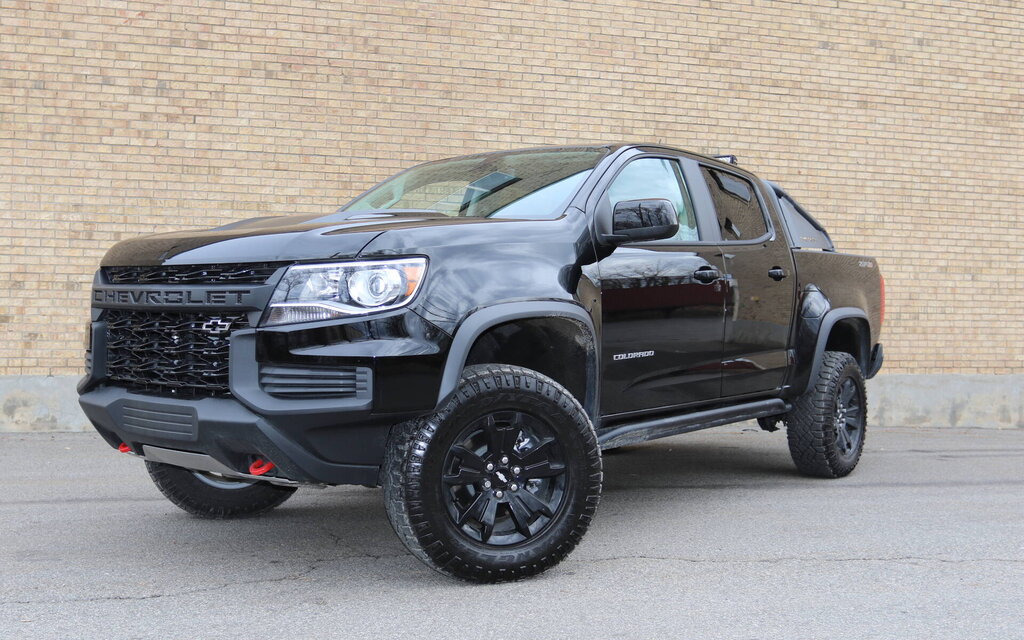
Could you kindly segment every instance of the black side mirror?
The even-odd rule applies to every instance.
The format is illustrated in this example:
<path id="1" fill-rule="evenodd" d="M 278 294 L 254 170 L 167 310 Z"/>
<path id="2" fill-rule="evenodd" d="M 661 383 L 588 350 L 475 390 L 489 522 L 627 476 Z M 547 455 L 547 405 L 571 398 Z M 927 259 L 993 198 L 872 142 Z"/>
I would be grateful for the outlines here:
<path id="1" fill-rule="evenodd" d="M 677 211 L 671 201 L 663 199 L 624 200 L 616 203 L 613 210 L 612 233 L 604 236 L 605 241 L 616 244 L 671 238 L 678 232 L 679 227 Z"/>

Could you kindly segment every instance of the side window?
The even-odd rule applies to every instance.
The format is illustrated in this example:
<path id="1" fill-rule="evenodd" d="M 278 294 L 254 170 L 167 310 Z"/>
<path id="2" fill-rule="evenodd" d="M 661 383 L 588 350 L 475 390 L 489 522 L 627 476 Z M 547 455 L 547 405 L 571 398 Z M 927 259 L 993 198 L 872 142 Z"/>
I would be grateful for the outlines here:
<path id="1" fill-rule="evenodd" d="M 608 188 L 606 195 L 609 205 L 614 206 L 617 202 L 640 199 L 665 199 L 673 202 L 679 217 L 679 232 L 667 242 L 680 242 L 695 241 L 699 239 L 693 207 L 678 162 L 673 160 L 658 158 L 642 158 L 630 162 L 616 177 Z"/>
<path id="2" fill-rule="evenodd" d="M 707 167 L 702 165 L 701 170 L 708 185 L 716 212 L 723 239 L 727 241 L 739 241 L 752 240 L 763 236 L 767 231 L 764 215 L 753 185 L 745 179 L 730 173 Z"/>
<path id="3" fill-rule="evenodd" d="M 785 195 L 779 194 L 779 200 L 784 220 L 790 232 L 792 245 L 797 248 L 814 248 L 826 250 L 834 250 L 833 244 L 827 234 L 822 230 L 802 211 L 798 205 Z"/>

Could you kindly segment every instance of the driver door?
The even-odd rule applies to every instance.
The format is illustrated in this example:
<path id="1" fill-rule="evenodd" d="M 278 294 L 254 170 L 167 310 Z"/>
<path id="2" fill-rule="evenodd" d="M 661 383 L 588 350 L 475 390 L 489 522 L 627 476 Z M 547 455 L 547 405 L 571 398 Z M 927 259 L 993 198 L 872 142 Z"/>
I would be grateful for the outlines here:
<path id="1" fill-rule="evenodd" d="M 697 171 L 696 163 L 687 159 L 653 155 L 636 158 L 625 164 L 608 184 L 598 203 L 597 216 L 624 200 L 661 198 L 673 202 L 679 215 L 680 231 L 672 239 L 621 245 L 597 264 L 601 299 L 602 337 L 602 415 L 625 414 L 719 399 L 721 391 L 723 340 L 726 294 L 722 253 L 716 242 L 702 243 L 700 229 L 709 223 L 698 221 L 683 170 Z"/>

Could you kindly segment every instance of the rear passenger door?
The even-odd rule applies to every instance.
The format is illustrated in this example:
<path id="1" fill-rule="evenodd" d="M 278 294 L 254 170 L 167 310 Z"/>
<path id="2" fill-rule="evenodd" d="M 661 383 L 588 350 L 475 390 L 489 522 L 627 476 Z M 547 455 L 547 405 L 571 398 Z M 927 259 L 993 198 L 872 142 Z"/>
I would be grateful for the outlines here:
<path id="1" fill-rule="evenodd" d="M 773 391 L 783 386 L 788 368 L 788 343 L 794 310 L 795 278 L 792 254 L 785 233 L 775 225 L 767 207 L 767 200 L 752 180 L 740 173 L 701 163 L 700 172 L 712 203 L 720 234 L 726 286 L 725 326 L 722 365 L 722 396 L 727 397 Z"/>
<path id="2" fill-rule="evenodd" d="M 694 162 L 667 155 L 653 154 L 634 158 L 614 172 L 607 184 L 599 187 L 591 201 L 597 216 L 608 216 L 615 203 L 626 200 L 661 198 L 674 202 L 680 221 L 679 232 L 671 239 L 622 245 L 597 264 L 601 292 L 602 346 L 602 414 L 611 416 L 718 399 L 720 392 L 725 285 L 721 277 L 723 265 L 718 245 L 702 241 L 702 233 L 714 232 L 714 217 L 699 222 L 687 183 L 702 180 Z"/>

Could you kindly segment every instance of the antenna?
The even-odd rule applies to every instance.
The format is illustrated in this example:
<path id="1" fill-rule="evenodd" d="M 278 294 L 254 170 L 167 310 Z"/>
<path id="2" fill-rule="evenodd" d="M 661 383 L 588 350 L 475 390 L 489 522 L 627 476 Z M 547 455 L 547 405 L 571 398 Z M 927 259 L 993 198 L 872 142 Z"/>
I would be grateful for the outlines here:
<path id="1" fill-rule="evenodd" d="M 725 155 L 718 155 L 714 156 L 715 159 L 729 164 L 738 165 L 738 160 L 736 156 L 731 154 Z"/>

